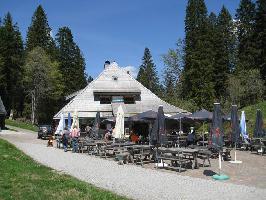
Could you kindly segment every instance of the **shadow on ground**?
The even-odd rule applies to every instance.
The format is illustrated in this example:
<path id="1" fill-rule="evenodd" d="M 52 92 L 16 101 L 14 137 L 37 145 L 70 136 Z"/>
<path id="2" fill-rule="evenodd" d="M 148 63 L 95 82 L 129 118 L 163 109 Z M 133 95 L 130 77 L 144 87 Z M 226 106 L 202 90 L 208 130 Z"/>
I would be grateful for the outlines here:
<path id="1" fill-rule="evenodd" d="M 204 170 L 203 173 L 205 176 L 212 176 L 216 174 L 214 171 L 210 170 Z"/>

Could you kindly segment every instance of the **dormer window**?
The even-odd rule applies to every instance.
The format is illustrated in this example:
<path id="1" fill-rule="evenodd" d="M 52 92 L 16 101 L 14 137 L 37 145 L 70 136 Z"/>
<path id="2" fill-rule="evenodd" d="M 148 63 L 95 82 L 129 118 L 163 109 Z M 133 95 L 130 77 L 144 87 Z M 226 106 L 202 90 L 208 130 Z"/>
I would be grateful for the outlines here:
<path id="1" fill-rule="evenodd" d="M 116 76 L 112 76 L 112 79 L 115 81 L 119 80 L 118 79 L 118 77 Z"/>

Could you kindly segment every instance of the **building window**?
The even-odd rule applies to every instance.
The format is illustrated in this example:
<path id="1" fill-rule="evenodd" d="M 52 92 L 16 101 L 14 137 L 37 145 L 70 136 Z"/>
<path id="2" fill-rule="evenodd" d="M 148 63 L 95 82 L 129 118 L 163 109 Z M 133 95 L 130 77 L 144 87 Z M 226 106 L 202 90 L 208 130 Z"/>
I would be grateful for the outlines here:
<path id="1" fill-rule="evenodd" d="M 104 97 L 100 97 L 100 104 L 111 104 L 111 97 L 105 97 L 107 96 Z"/>
<path id="2" fill-rule="evenodd" d="M 118 77 L 116 76 L 112 76 L 112 79 L 115 81 L 119 80 L 118 79 Z"/>
<path id="3" fill-rule="evenodd" d="M 123 96 L 112 96 L 112 103 L 120 103 L 124 102 L 124 100 Z"/>
<path id="4" fill-rule="evenodd" d="M 127 104 L 135 104 L 135 98 L 131 96 L 127 97 L 124 97 L 124 103 Z"/>

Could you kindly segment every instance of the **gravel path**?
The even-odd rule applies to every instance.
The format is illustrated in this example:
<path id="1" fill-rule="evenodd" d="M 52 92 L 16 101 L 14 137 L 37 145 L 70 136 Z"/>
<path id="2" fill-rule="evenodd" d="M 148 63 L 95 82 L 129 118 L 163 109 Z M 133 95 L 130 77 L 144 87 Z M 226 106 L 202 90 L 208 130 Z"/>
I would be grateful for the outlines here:
<path id="1" fill-rule="evenodd" d="M 45 147 L 46 141 L 38 140 L 36 138 L 36 134 L 28 133 L 6 131 L 2 131 L 0 134 L 0 138 L 3 138 L 14 144 L 20 149 L 37 161 L 43 164 L 62 172 L 64 172 L 94 185 L 114 192 L 118 194 L 126 196 L 133 199 L 154 200 L 169 199 L 199 199 L 197 200 L 206 199 L 248 199 L 266 199 L 266 190 L 253 187 L 249 187 L 241 185 L 237 185 L 229 183 L 213 181 L 183 176 L 173 173 L 162 172 L 158 170 L 146 169 L 132 165 L 118 165 L 117 162 L 83 154 L 73 154 L 70 152 L 65 153 L 60 149 Z"/>

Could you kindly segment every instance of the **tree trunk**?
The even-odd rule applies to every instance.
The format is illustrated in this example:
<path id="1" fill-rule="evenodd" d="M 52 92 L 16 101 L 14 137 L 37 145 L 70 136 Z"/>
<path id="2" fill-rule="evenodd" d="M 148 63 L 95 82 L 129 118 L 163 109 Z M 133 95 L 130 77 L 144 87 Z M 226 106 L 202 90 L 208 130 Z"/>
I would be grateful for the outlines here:
<path id="1" fill-rule="evenodd" d="M 32 100 L 32 109 L 31 120 L 32 124 L 34 124 L 36 120 L 35 119 L 36 104 L 35 90 L 33 90 L 32 93 L 31 102 Z"/>

